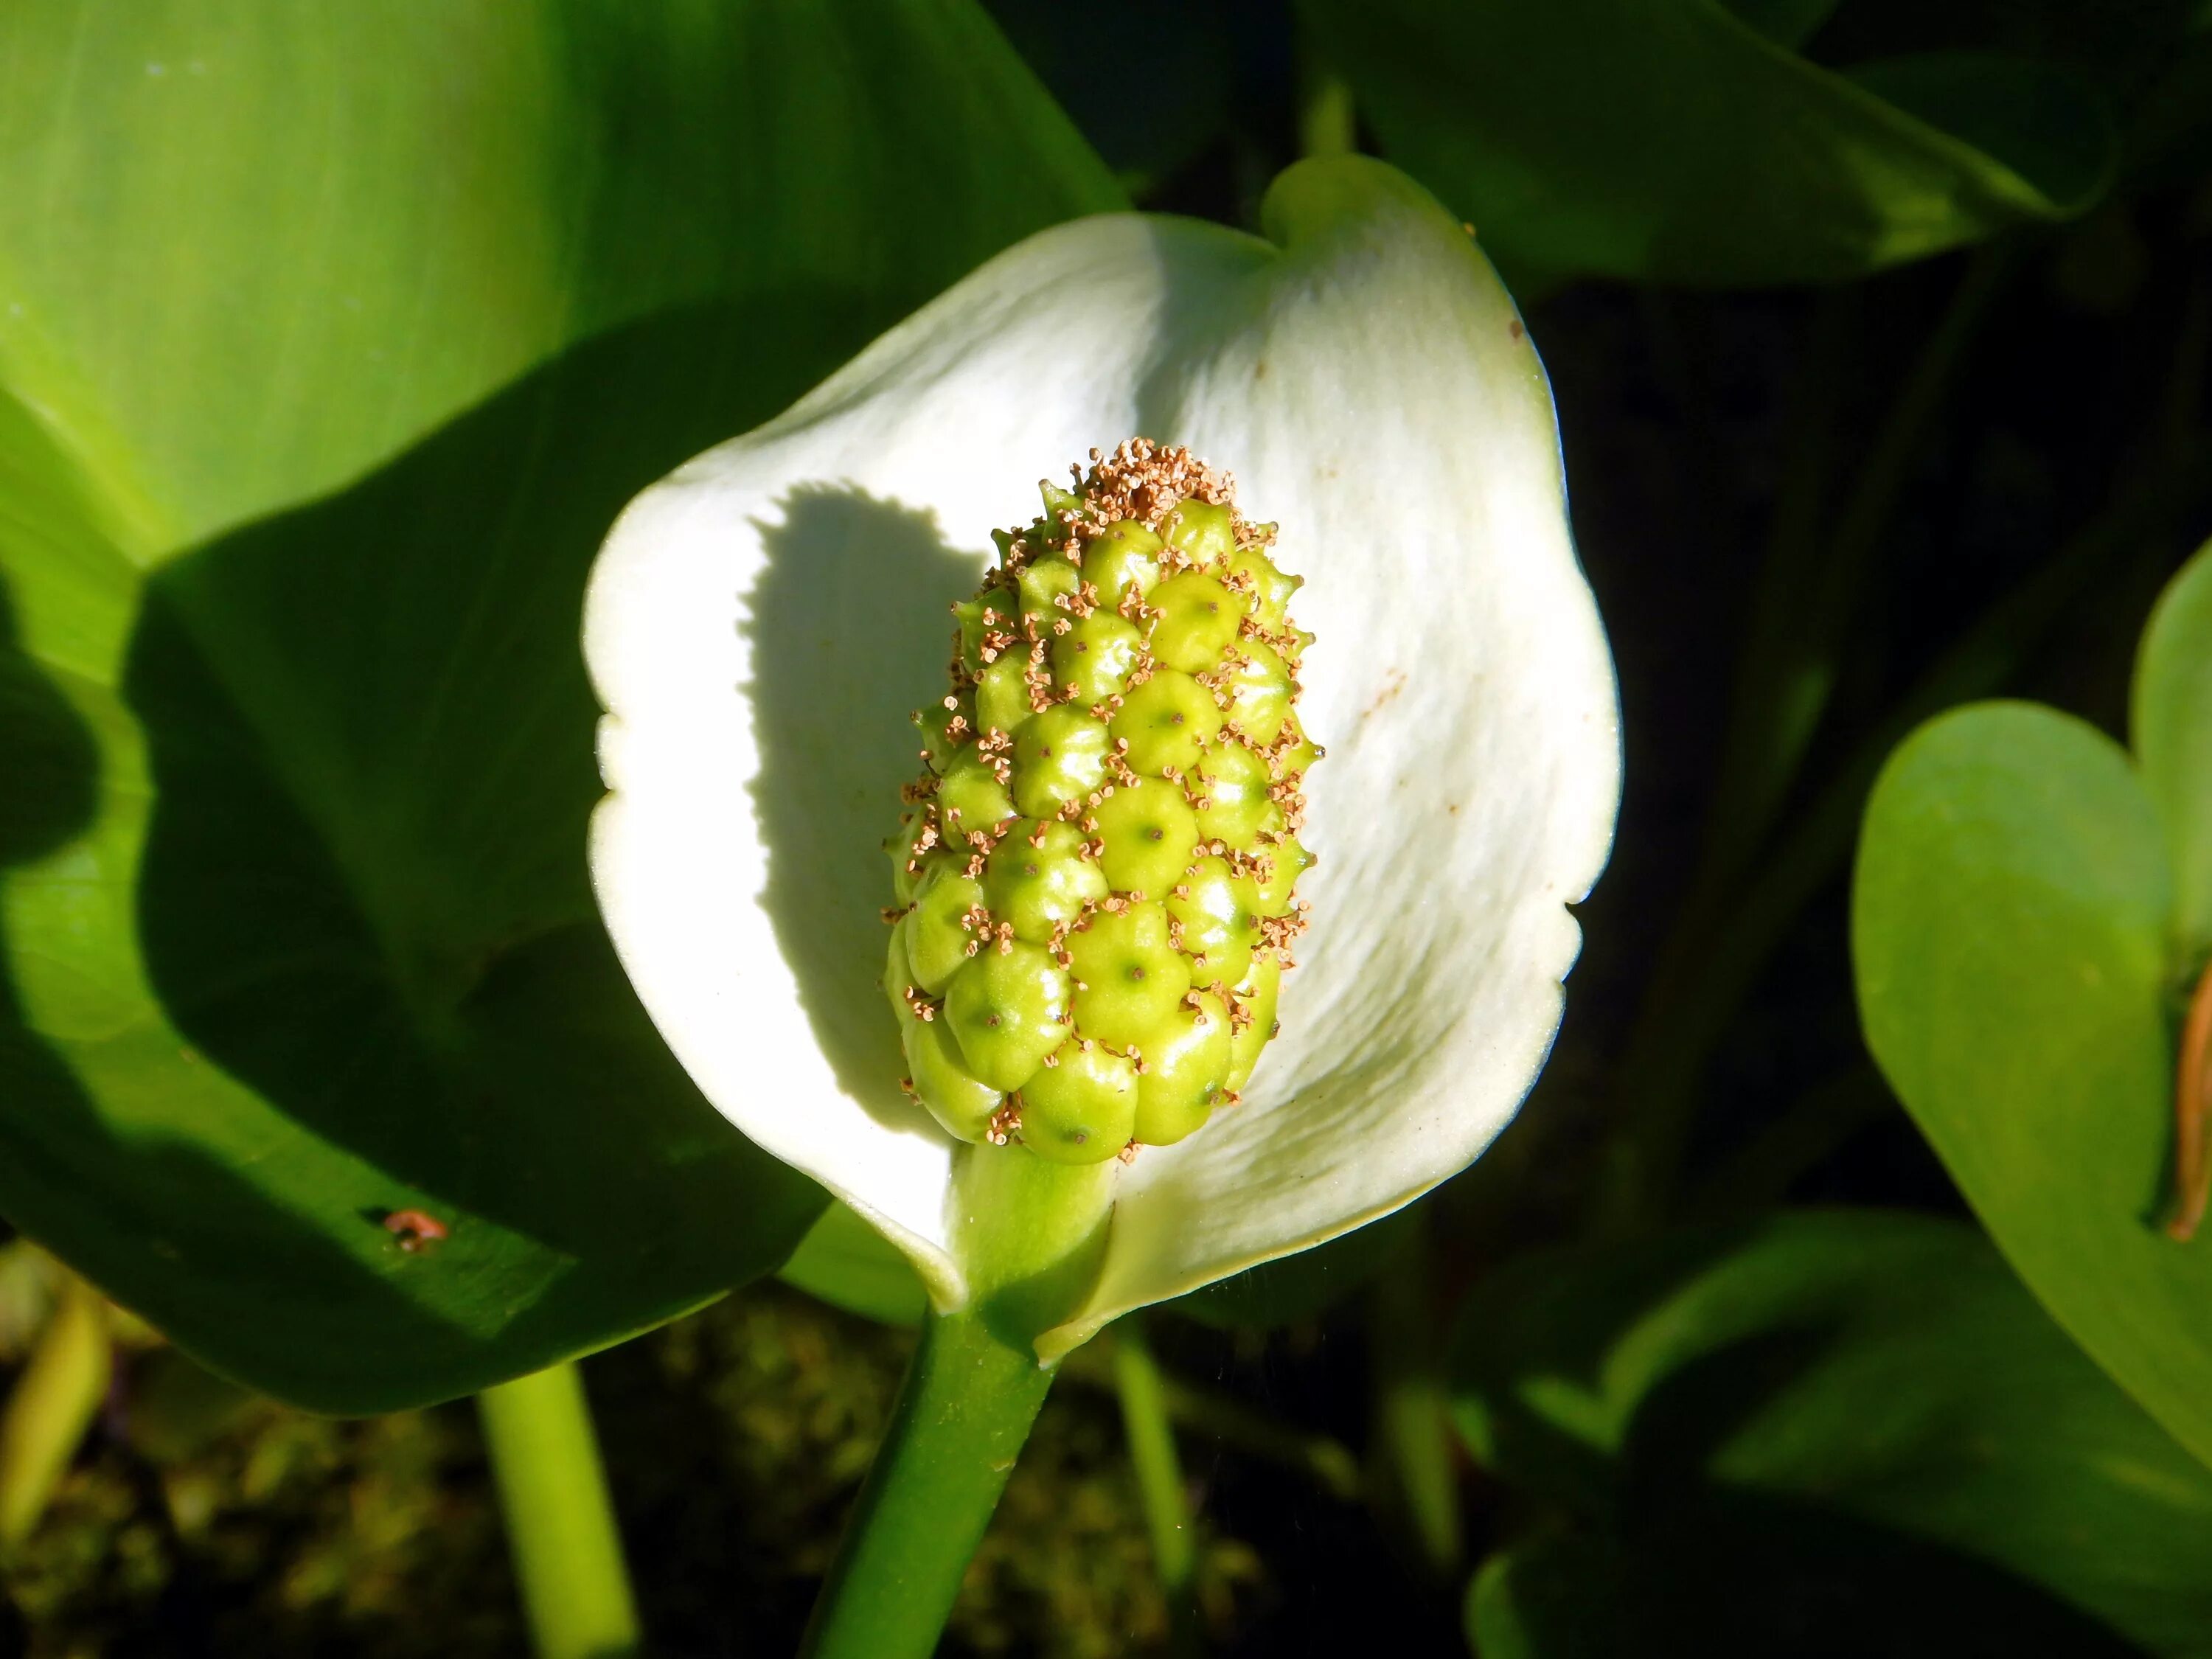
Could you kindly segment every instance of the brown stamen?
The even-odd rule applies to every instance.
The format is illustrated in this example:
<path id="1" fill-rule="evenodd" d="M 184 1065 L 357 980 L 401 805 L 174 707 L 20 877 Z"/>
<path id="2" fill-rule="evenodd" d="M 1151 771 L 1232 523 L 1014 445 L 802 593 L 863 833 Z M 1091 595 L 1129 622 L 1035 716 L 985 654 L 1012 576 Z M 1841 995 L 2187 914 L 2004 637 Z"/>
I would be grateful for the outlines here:
<path id="1" fill-rule="evenodd" d="M 2195 988 L 2182 1035 L 2177 1068 L 2174 1109 L 2176 1133 L 2175 1177 L 2176 1209 L 2165 1230 L 2171 1237 L 2184 1242 L 2192 1237 L 2203 1217 L 2212 1190 L 2212 1161 L 2208 1161 L 2206 1116 L 2212 1105 L 2212 963 L 2208 963 Z"/>

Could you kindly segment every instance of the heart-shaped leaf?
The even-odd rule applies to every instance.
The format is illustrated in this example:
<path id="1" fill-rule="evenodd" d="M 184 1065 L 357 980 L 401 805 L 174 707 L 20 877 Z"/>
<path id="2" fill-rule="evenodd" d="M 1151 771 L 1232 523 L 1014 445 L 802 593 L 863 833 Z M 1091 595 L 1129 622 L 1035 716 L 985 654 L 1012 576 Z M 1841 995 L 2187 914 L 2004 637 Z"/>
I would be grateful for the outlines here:
<path id="1" fill-rule="evenodd" d="M 907 308 L 1034 228 L 1118 201 L 1106 173 L 967 0 L 793 9 L 752 0 L 636 8 L 560 0 L 397 9 L 185 0 L 129 7 L 25 0 L 0 25 L 0 1209 L 218 1369 L 305 1405 L 362 1411 L 459 1393 L 640 1329 L 773 1265 L 807 1224 L 820 1194 L 726 1128 L 665 1053 L 614 961 L 587 890 L 583 824 L 599 793 L 577 623 L 586 564 L 622 502 L 688 454 L 763 418 Z"/>
<path id="2" fill-rule="evenodd" d="M 1874 68 L 1857 79 L 1816 65 L 1780 43 L 1818 21 L 1818 6 L 1772 3 L 1729 9 L 1713 0 L 1550 0 L 1545 4 L 1425 5 L 1416 0 L 1304 0 L 1329 60 L 1350 78 L 1385 150 L 1476 225 L 1486 246 L 1510 264 L 1565 275 L 1600 274 L 1705 284 L 1748 284 L 1842 279 L 1978 240 L 2016 223 L 2065 218 L 2092 204 L 2116 165 L 2114 125 L 2094 89 L 2052 67 L 1985 54 L 1954 53 Z"/>
<path id="3" fill-rule="evenodd" d="M 2212 1478 L 2066 1340 L 1977 1233 L 1955 1223 L 1892 1213 L 1808 1212 L 1591 1255 L 1528 1259 L 1481 1285 L 1462 1310 L 1455 1348 L 1460 1422 L 1478 1456 L 1497 1473 L 1562 1507 L 1566 1521 L 1491 1564 L 1474 1585 L 1468 1613 L 1485 1654 L 1794 1654 L 2201 1651 L 2212 1592 L 2201 1565 L 2212 1544 Z"/>
<path id="4" fill-rule="evenodd" d="M 2139 662 L 2136 702 L 2141 773 L 2118 746 L 2082 723 L 2038 706 L 1996 703 L 1955 711 L 1923 727 L 1893 755 L 1869 800 L 1856 872 L 1852 932 L 1858 994 L 1868 1040 L 1885 1074 L 2014 1267 L 2063 1327 L 2186 1446 L 2212 1462 L 2212 1241 L 2173 1242 L 2160 1228 L 2171 1200 L 2175 1036 L 2184 994 L 2212 945 L 2203 908 L 2212 851 L 2202 762 L 2212 723 L 2212 557 L 2201 553 L 2162 602 Z"/>

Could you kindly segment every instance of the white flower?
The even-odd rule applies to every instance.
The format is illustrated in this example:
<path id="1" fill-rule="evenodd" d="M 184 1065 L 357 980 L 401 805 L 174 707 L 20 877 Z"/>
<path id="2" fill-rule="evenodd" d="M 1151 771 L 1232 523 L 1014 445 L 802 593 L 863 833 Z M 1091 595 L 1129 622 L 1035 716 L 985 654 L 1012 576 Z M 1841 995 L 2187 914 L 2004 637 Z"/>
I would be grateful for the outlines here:
<path id="1" fill-rule="evenodd" d="M 1294 618 L 1311 633 L 1300 717 L 1328 757 L 1308 776 L 1310 925 L 1281 997 L 1281 1030 L 1237 1109 L 1121 1168 L 1105 1265 L 1080 1312 L 1037 1343 L 1051 1358 L 1117 1315 L 1329 1238 L 1404 1205 L 1474 1159 L 1513 1113 L 1548 1054 L 1580 933 L 1565 907 L 1583 896 L 1606 859 L 1620 791 L 1615 683 L 1594 601 L 1573 558 L 1548 383 L 1510 299 L 1463 228 L 1401 173 L 1359 157 L 1293 167 L 1267 195 L 1267 241 L 1194 220 L 1120 215 L 1062 225 L 1011 249 L 894 329 L 781 418 L 694 461 L 634 502 L 608 539 L 588 599 L 585 646 L 607 714 L 592 863 L 609 927 L 647 1007 L 708 1098 L 755 1141 L 827 1186 L 908 1254 L 944 1310 L 969 1295 L 948 1212 L 957 1146 L 901 1093 L 896 1030 L 880 991 L 890 866 L 880 848 L 917 762 L 908 712 L 942 693 L 951 602 L 973 589 L 993 529 L 1033 517 L 1038 478 L 1134 433 L 1182 445 L 1235 475 L 1244 512 L 1280 524 L 1278 562 L 1306 579 Z"/>

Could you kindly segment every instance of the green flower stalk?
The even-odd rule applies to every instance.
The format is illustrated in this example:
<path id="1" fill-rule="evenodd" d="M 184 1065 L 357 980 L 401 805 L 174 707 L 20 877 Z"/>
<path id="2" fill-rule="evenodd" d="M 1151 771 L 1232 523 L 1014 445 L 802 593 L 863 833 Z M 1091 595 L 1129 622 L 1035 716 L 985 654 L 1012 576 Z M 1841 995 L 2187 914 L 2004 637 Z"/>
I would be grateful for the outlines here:
<path id="1" fill-rule="evenodd" d="M 1005 252 L 893 330 L 773 423 L 705 454 L 631 504 L 600 556 L 586 615 L 585 648 L 605 708 L 592 867 L 608 927 L 646 1006 L 707 1099 L 756 1141 L 819 1181 L 912 1260 L 931 1297 L 921 1347 L 817 1621 L 817 1654 L 927 1654 L 1057 1359 L 1116 1316 L 1339 1235 L 1407 1204 L 1476 1158 L 1517 1108 L 1549 1050 L 1580 936 L 1571 915 L 1607 855 L 1620 779 L 1614 680 L 1593 599 L 1573 557 L 1549 386 L 1514 306 L 1460 222 L 1390 167 L 1346 155 L 1299 163 L 1268 191 L 1262 239 L 1192 221 L 1122 214 L 1060 226 Z M 1020 519 L 1040 468 L 1090 453 L 1093 463 L 990 554 L 977 531 Z M 1252 524 L 1199 455 L 1227 468 L 1279 527 Z M 947 603 L 960 621 L 951 684 L 943 659 Z"/>
<path id="2" fill-rule="evenodd" d="M 973 599 L 957 605 L 951 691 L 917 716 L 927 770 L 905 793 L 912 807 L 890 843 L 896 899 L 884 986 L 900 1026 L 908 1091 L 956 1140 L 1021 1147 L 1054 1164 L 1088 1164 L 1185 1139 L 1219 1106 L 1236 1104 L 1275 1027 L 1279 987 L 1305 920 L 1294 885 L 1314 859 L 1301 842 L 1306 769 L 1322 755 L 1297 720 L 1297 666 L 1310 637 L 1292 626 L 1288 603 L 1300 584 L 1268 556 L 1276 526 L 1253 525 L 1235 509 L 1232 481 L 1182 450 L 1133 437 L 1076 474 L 1073 491 L 1043 483 L 1045 514 L 1024 529 L 994 534 L 1000 558 Z"/>

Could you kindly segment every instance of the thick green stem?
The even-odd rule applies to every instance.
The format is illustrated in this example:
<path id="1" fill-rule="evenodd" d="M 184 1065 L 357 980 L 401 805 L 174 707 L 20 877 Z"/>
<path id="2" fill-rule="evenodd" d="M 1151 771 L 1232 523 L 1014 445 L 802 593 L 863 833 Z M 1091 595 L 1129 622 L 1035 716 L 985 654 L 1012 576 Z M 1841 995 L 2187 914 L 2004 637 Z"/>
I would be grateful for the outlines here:
<path id="1" fill-rule="evenodd" d="M 98 1293 L 72 1273 L 64 1277 L 58 1303 L 0 1417 L 0 1552 L 22 1543 L 35 1526 L 105 1396 L 111 1374 L 111 1344 L 104 1309 Z"/>
<path id="2" fill-rule="evenodd" d="M 1052 1376 L 1028 1346 L 1001 1340 L 976 1312 L 928 1316 L 884 1441 L 860 1494 L 801 1650 L 816 1659 L 925 1659 L 934 1651 L 964 1575 L 1048 1390 Z"/>
<path id="3" fill-rule="evenodd" d="M 538 1659 L 623 1659 L 640 1651 L 639 1628 L 618 1534 L 579 1370 L 573 1364 L 562 1364 L 483 1392 L 477 1400 L 526 1615 Z"/>
<path id="4" fill-rule="evenodd" d="M 1127 1316 L 1117 1326 L 1113 1362 L 1128 1449 L 1158 1575 L 1169 1611 L 1173 1650 L 1182 1654 L 1195 1653 L 1200 1646 L 1194 1591 L 1196 1550 L 1162 1373 L 1153 1357 L 1139 1316 Z"/>
<path id="5" fill-rule="evenodd" d="M 1057 1165 L 1019 1146 L 964 1146 L 956 1154 L 951 1199 L 954 1254 L 961 1264 L 968 1300 L 957 1312 L 929 1314 L 884 1440 L 857 1501 L 817 1602 L 802 1652 L 823 1659 L 924 1659 L 933 1651 L 963 1577 L 1048 1389 L 1053 1372 L 1038 1361 L 1035 1340 L 1079 1307 L 1098 1273 L 1110 1226 L 1115 1164 Z"/>

